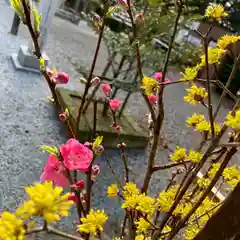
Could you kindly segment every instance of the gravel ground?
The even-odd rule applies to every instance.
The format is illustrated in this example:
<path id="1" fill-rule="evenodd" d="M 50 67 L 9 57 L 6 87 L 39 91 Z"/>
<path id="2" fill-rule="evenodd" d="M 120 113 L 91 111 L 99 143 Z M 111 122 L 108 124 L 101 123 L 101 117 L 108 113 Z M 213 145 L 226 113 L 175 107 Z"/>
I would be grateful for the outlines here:
<path id="1" fill-rule="evenodd" d="M 44 100 L 49 93 L 46 83 L 40 75 L 16 71 L 13 67 L 10 59 L 11 53 L 16 53 L 21 44 L 27 44 L 28 35 L 25 29 L 21 26 L 19 37 L 8 35 L 13 16 L 12 11 L 4 0 L 0 0 L 0 73 L 0 111 L 1 115 L 0 122 L 1 127 L 0 148 L 1 161 L 0 168 L 0 210 L 7 210 L 14 209 L 24 198 L 24 186 L 39 180 L 39 175 L 48 156 L 39 150 L 39 146 L 43 144 L 57 145 L 67 141 L 66 131 L 57 118 L 56 110 Z M 79 76 L 70 62 L 69 58 L 84 65 L 90 65 L 96 44 L 96 37 L 92 34 L 86 34 L 77 26 L 58 18 L 54 18 L 53 26 L 46 49 L 51 61 L 51 65 L 62 71 L 67 71 L 71 78 L 69 88 L 82 88 L 75 83 Z M 200 138 L 185 126 L 185 119 L 194 112 L 203 111 L 202 106 L 192 107 L 182 101 L 185 90 L 185 85 L 172 85 L 167 88 L 164 96 L 165 108 L 164 135 L 168 140 L 170 146 L 180 145 L 189 148 L 197 146 Z M 106 187 L 115 181 L 102 157 L 96 161 L 100 165 L 101 173 L 94 187 L 93 207 L 104 208 L 110 217 L 108 232 L 113 232 L 117 227 L 122 211 L 116 213 L 116 207 L 119 203 L 105 197 Z M 142 182 L 147 156 L 145 150 L 127 150 L 127 158 L 133 178 L 138 184 Z M 132 95 L 126 110 L 144 127 L 147 122 L 146 117 L 147 109 L 140 95 L 137 93 Z M 123 176 L 123 164 L 118 150 L 106 150 L 107 155 L 118 175 Z M 154 175 L 152 192 L 159 192 L 165 185 L 167 180 L 171 174 L 171 171 L 164 171 Z M 100 72 L 107 58 L 106 50 L 103 45 L 95 71 Z M 156 161 L 160 164 L 168 163 L 167 152 L 158 153 Z M 220 114 L 220 120 L 228 112 L 232 104 L 227 98 Z M 64 226 L 69 227 L 76 221 L 76 216 L 73 212 L 70 218 L 61 222 Z M 179 78 L 177 74 L 168 74 L 171 80 Z M 213 94 L 213 102 L 217 102 L 219 95 Z"/>

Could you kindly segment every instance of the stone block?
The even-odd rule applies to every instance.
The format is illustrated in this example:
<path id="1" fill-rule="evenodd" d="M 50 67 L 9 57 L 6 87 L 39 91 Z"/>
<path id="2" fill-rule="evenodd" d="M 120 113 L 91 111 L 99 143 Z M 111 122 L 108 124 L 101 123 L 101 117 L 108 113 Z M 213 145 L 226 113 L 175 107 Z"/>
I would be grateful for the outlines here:
<path id="1" fill-rule="evenodd" d="M 145 148 L 148 144 L 148 133 L 147 129 L 143 129 L 138 125 L 137 121 L 128 115 L 124 112 L 121 118 L 117 118 L 117 122 L 122 128 L 120 136 L 122 142 L 126 143 L 128 148 Z M 116 148 L 119 141 L 118 134 L 115 130 L 111 125 L 113 121 L 110 114 L 106 116 L 102 116 L 103 102 L 100 97 L 98 99 L 97 124 L 96 128 L 99 136 L 104 136 L 104 146 L 111 148 Z M 68 108 L 70 113 L 69 123 L 72 129 L 75 129 L 77 115 L 79 106 L 80 106 L 82 93 L 77 92 L 60 86 L 56 88 L 56 92 L 62 109 Z M 93 127 L 93 104 L 90 104 L 88 109 L 81 119 L 79 129 L 80 127 L 80 134 L 79 139 L 81 142 L 90 141 Z"/>

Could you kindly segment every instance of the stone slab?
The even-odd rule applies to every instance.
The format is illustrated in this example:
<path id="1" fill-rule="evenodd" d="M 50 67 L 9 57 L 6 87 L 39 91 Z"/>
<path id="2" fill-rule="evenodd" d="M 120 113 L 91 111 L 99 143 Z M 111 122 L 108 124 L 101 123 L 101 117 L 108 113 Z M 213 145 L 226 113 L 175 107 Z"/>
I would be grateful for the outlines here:
<path id="1" fill-rule="evenodd" d="M 142 129 L 137 123 L 136 120 L 124 113 L 121 118 L 117 118 L 117 122 L 122 128 L 120 138 L 122 142 L 126 143 L 128 148 L 145 148 L 148 144 L 148 135 L 147 130 Z M 118 135 L 113 127 L 111 127 L 112 119 L 111 115 L 102 116 L 103 102 L 102 100 L 98 98 L 97 125 L 97 134 L 104 136 L 104 146 L 111 148 L 116 148 L 119 141 Z M 59 99 L 60 104 L 63 110 L 67 107 L 69 109 L 70 115 L 69 123 L 73 129 L 76 124 L 76 120 L 78 111 L 81 101 L 81 93 L 76 92 L 71 90 L 64 87 L 57 87 L 56 92 Z M 93 104 L 90 104 L 88 109 L 86 113 L 84 114 L 80 123 L 80 132 L 79 141 L 84 142 L 90 140 L 93 126 Z"/>
<path id="2" fill-rule="evenodd" d="M 18 54 L 12 54 L 11 59 L 12 57 L 12 61 L 16 69 L 26 71 L 37 73 L 40 73 L 40 70 L 39 59 L 28 51 L 28 46 L 21 45 L 19 49 L 19 50 Z M 49 62 L 49 59 L 45 52 L 44 54 L 43 52 L 43 56 L 45 60 L 45 66 L 47 66 Z"/>

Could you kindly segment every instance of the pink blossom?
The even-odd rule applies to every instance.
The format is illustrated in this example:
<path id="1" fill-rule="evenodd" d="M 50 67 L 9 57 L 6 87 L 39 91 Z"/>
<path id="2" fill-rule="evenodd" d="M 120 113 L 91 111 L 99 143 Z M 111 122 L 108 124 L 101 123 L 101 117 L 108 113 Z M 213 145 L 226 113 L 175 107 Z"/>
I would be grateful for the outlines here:
<path id="1" fill-rule="evenodd" d="M 136 13 L 134 20 L 136 24 L 140 24 L 144 22 L 144 15 L 142 13 L 138 13 L 137 15 Z"/>
<path id="2" fill-rule="evenodd" d="M 57 84 L 64 84 L 68 83 L 69 77 L 69 75 L 67 73 L 63 72 L 60 72 L 56 73 L 56 75 L 54 79 L 54 82 Z"/>
<path id="3" fill-rule="evenodd" d="M 128 8 L 127 0 L 117 0 L 118 5 L 124 10 L 127 10 Z"/>
<path id="4" fill-rule="evenodd" d="M 74 194 L 76 193 L 71 192 L 70 196 L 68 198 L 69 201 L 74 201 L 72 202 L 78 203 L 78 199 L 76 195 Z"/>
<path id="5" fill-rule="evenodd" d="M 109 104 L 111 108 L 114 112 L 116 110 L 120 107 L 121 103 L 120 100 L 116 99 L 111 99 L 109 102 Z"/>
<path id="6" fill-rule="evenodd" d="M 84 181 L 82 180 L 80 180 L 76 182 L 76 187 L 81 190 L 84 189 L 85 185 Z"/>
<path id="7" fill-rule="evenodd" d="M 101 84 L 101 86 L 105 95 L 105 96 L 109 96 L 109 94 L 110 94 L 112 90 L 110 86 L 111 85 L 104 83 L 106 84 Z"/>
<path id="8" fill-rule="evenodd" d="M 42 181 L 51 181 L 58 186 L 65 187 L 67 187 L 69 183 L 67 178 L 65 175 L 65 170 L 63 165 L 62 162 L 60 162 L 56 156 L 52 155 L 50 155 L 42 173 L 40 179 Z"/>
<path id="9" fill-rule="evenodd" d="M 154 78 L 158 80 L 160 80 L 162 77 L 162 72 L 157 72 L 154 74 Z"/>
<path id="10" fill-rule="evenodd" d="M 157 99 L 158 98 L 154 95 L 150 95 L 149 97 L 148 95 L 148 98 L 151 103 L 155 103 Z"/>
<path id="11" fill-rule="evenodd" d="M 100 84 L 101 81 L 99 77 L 94 77 L 91 81 L 91 85 L 96 85 Z"/>
<path id="12" fill-rule="evenodd" d="M 65 166 L 71 171 L 74 170 L 87 171 L 90 165 L 93 158 L 93 154 L 92 151 L 82 144 L 77 140 L 73 138 L 72 138 L 68 140 L 66 144 L 62 144 L 60 147 L 60 151 L 62 155 L 64 162 Z"/>
<path id="13" fill-rule="evenodd" d="M 118 124 L 115 128 L 116 131 L 119 132 L 121 131 L 121 126 L 119 125 Z"/>
<path id="14" fill-rule="evenodd" d="M 67 119 L 67 115 L 64 111 L 64 113 L 59 114 L 59 117 L 61 121 L 66 121 Z"/>

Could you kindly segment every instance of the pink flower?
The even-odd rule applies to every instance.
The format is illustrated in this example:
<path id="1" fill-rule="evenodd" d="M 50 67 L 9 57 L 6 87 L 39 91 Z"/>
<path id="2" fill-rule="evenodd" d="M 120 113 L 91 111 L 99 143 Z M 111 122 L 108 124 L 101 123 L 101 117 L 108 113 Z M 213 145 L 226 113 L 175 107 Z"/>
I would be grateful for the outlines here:
<path id="1" fill-rule="evenodd" d="M 101 84 L 103 91 L 105 95 L 105 96 L 109 96 L 109 94 L 110 94 L 112 90 L 109 84 Z"/>
<path id="2" fill-rule="evenodd" d="M 121 103 L 120 100 L 116 99 L 111 99 L 109 102 L 109 104 L 111 108 L 114 112 L 116 110 L 120 107 Z"/>
<path id="3" fill-rule="evenodd" d="M 76 193 L 71 192 L 70 196 L 68 198 L 69 201 L 74 201 L 72 202 L 78 203 L 78 199 L 76 195 L 74 194 Z"/>
<path id="4" fill-rule="evenodd" d="M 157 99 L 158 98 L 154 95 L 150 95 L 149 97 L 148 95 L 148 98 L 151 103 L 155 103 Z"/>
<path id="5" fill-rule="evenodd" d="M 121 131 L 121 126 L 119 125 L 118 124 L 115 128 L 116 131 L 119 132 Z"/>
<path id="6" fill-rule="evenodd" d="M 93 154 L 92 151 L 82 144 L 77 140 L 73 138 L 72 138 L 67 141 L 67 143 L 60 146 L 60 151 L 62 155 L 64 162 L 65 166 L 71 171 L 74 170 L 87 171 L 90 165 L 93 158 Z"/>
<path id="7" fill-rule="evenodd" d="M 59 114 L 59 117 L 61 121 L 66 121 L 67 119 L 67 115 L 64 111 L 64 113 Z"/>
<path id="8" fill-rule="evenodd" d="M 83 180 L 80 180 L 76 182 L 76 187 L 81 190 L 83 190 L 85 186 L 85 184 Z"/>
<path id="9" fill-rule="evenodd" d="M 69 75 L 67 73 L 63 72 L 59 72 L 57 73 L 56 74 L 56 75 L 54 79 L 55 84 L 64 84 L 68 83 L 69 77 Z"/>
<path id="10" fill-rule="evenodd" d="M 52 155 L 50 155 L 42 173 L 40 179 L 42 181 L 51 181 L 58 186 L 65 187 L 67 187 L 69 183 L 67 178 L 65 175 L 65 170 L 63 165 L 62 162 L 60 162 L 56 156 Z"/>
<path id="11" fill-rule="evenodd" d="M 162 77 L 162 72 L 157 72 L 154 74 L 154 78 L 158 80 L 160 80 Z"/>
<path id="12" fill-rule="evenodd" d="M 137 15 L 136 13 L 134 20 L 137 25 L 143 23 L 144 21 L 144 15 L 142 13 L 138 13 Z"/>

